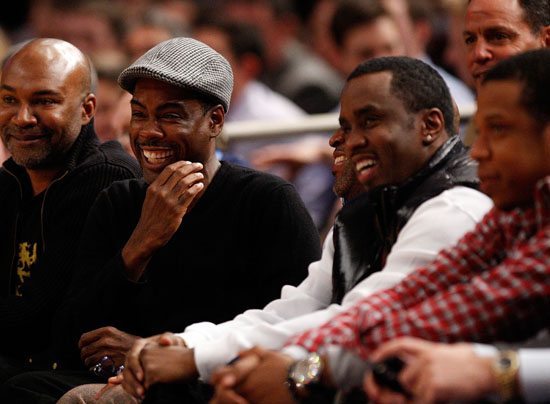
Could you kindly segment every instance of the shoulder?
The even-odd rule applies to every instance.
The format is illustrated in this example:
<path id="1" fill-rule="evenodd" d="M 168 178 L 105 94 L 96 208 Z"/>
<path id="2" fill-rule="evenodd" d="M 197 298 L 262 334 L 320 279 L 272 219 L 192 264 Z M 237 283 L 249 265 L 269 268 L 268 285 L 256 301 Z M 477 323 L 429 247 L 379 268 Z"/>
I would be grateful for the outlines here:
<path id="1" fill-rule="evenodd" d="M 224 161 L 222 164 L 223 173 L 228 182 L 242 187 L 249 187 L 267 189 L 293 188 L 292 184 L 282 178 L 266 172 L 259 171 L 249 167 L 246 167 Z"/>
<path id="2" fill-rule="evenodd" d="M 465 215 L 470 216 L 473 220 L 478 221 L 493 207 L 493 202 L 487 195 L 476 189 L 464 186 L 455 186 L 445 191 L 421 204 L 417 210 L 418 212 L 429 211 L 442 215 L 452 214 L 454 212 L 460 212 Z"/>
<path id="3" fill-rule="evenodd" d="M 456 236 L 461 236 L 468 231 L 472 230 L 491 210 L 493 206 L 492 200 L 481 192 L 471 188 L 460 186 L 456 186 L 422 203 L 415 211 L 401 232 L 413 238 L 426 238 L 430 240 L 439 239 L 443 242 L 449 238 L 454 243 Z"/>
<path id="4" fill-rule="evenodd" d="M 132 200 L 139 199 L 140 195 L 145 195 L 148 185 L 143 179 L 139 178 L 131 178 L 113 182 L 107 187 L 101 191 L 100 195 L 104 198 L 115 199 L 128 200 Z"/>
<path id="5" fill-rule="evenodd" d="M 101 144 L 91 153 L 76 167 L 75 171 L 103 171 L 106 173 L 112 173 L 118 179 L 132 178 L 141 177 L 141 170 L 136 159 L 125 151 L 120 143 L 116 141 L 110 141 Z"/>
<path id="6" fill-rule="evenodd" d="M 141 176 L 141 170 L 139 165 L 136 159 L 132 156 L 126 152 L 120 143 L 116 141 L 110 141 L 100 145 L 99 150 L 105 157 L 105 163 L 111 165 L 120 167 L 128 170 L 137 176 Z"/>

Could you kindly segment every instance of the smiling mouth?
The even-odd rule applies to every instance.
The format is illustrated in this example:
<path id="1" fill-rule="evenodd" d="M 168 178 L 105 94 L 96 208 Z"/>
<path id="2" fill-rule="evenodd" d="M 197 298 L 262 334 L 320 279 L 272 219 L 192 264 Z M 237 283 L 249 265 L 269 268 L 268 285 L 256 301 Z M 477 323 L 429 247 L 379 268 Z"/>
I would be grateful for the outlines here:
<path id="1" fill-rule="evenodd" d="M 334 159 L 334 165 L 340 164 L 345 162 L 347 160 L 345 156 L 339 156 Z"/>
<path id="2" fill-rule="evenodd" d="M 364 159 L 366 160 L 361 160 L 356 163 L 355 168 L 358 173 L 360 173 L 369 169 L 375 166 L 376 165 L 376 161 L 372 159 Z"/>
<path id="3" fill-rule="evenodd" d="M 156 150 L 146 150 L 142 149 L 142 153 L 147 162 L 153 164 L 159 164 L 165 162 L 169 160 L 174 156 L 174 152 L 172 149 Z"/>

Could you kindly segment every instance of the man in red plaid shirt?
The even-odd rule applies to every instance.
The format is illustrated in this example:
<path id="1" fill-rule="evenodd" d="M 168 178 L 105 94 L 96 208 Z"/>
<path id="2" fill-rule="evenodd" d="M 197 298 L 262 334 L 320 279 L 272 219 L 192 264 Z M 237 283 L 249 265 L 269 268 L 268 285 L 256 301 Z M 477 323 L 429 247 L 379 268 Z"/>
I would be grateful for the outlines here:
<path id="1" fill-rule="evenodd" d="M 483 190 L 492 197 L 495 206 L 476 227 L 474 231 L 466 234 L 455 247 L 442 250 L 434 262 L 415 271 L 394 287 L 372 295 L 323 325 L 291 338 L 281 354 L 256 348 L 241 354 L 242 365 L 221 369 L 211 379 L 217 385 L 216 403 L 239 402 L 235 392 L 242 395 L 250 402 L 292 402 L 293 398 L 281 379 L 293 358 L 305 357 L 308 352 L 318 352 L 329 364 L 330 371 L 311 376 L 312 371 L 323 369 L 309 357 L 300 361 L 311 374 L 305 376 L 305 386 L 298 386 L 298 398 L 312 398 L 314 385 L 327 384 L 327 379 L 341 388 L 349 387 L 359 381 L 367 362 L 372 351 L 384 342 L 405 335 L 446 342 L 467 340 L 481 342 L 524 340 L 550 324 L 549 307 L 550 285 L 550 50 L 538 50 L 501 62 L 487 74 L 478 97 L 478 109 L 475 119 L 479 129 L 479 136 L 470 153 L 479 164 L 478 172 Z M 269 383 L 259 384 L 268 379 L 261 376 L 270 372 Z"/>

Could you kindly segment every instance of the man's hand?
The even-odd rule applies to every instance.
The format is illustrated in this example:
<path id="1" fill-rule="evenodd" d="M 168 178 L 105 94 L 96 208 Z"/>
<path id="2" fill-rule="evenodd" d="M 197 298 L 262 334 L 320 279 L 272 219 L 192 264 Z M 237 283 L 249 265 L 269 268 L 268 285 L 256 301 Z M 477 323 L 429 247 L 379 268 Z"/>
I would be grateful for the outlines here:
<path id="1" fill-rule="evenodd" d="M 83 334 L 79 341 L 78 346 L 81 351 L 81 357 L 88 368 L 92 367 L 99 362 L 105 356 L 111 357 L 116 367 L 124 364 L 127 352 L 132 347 L 134 343 L 139 337 L 121 331 L 114 327 L 104 327 Z"/>
<path id="2" fill-rule="evenodd" d="M 293 361 L 293 357 L 258 347 L 239 353 L 239 359 L 235 364 L 221 368 L 212 375 L 211 382 L 216 388 L 215 395 L 210 404 L 244 404 L 248 403 L 261 404 L 287 404 L 296 403 L 285 383 L 289 367 Z"/>
<path id="3" fill-rule="evenodd" d="M 140 218 L 136 227 L 122 251 L 122 256 L 129 278 L 136 281 L 140 278 L 153 253 L 168 242 L 180 226 L 182 219 L 197 196 L 205 186 L 201 181 L 205 178 L 200 171 L 203 167 L 201 163 L 192 163 L 185 161 L 179 161 L 165 167 L 161 173 L 148 187 Z"/>
<path id="4" fill-rule="evenodd" d="M 427 404 L 445 402 L 468 402 L 480 400 L 495 390 L 495 382 L 493 378 L 492 367 L 493 358 L 483 357 L 476 355 L 471 344 L 462 343 L 452 344 L 436 343 L 409 337 L 403 337 L 391 341 L 383 345 L 373 353 L 371 359 L 375 361 L 381 360 L 391 356 L 398 356 L 407 363 L 399 375 L 399 380 L 403 387 L 413 395 L 412 401 Z M 370 374 L 365 377 L 365 388 L 370 400 L 376 403 L 407 403 L 405 397 L 376 385 Z"/>
<path id="5" fill-rule="evenodd" d="M 122 375 L 117 379 L 113 379 L 113 383 L 121 382 L 125 390 L 136 398 L 143 398 L 146 390 L 160 375 L 155 368 L 158 366 L 163 366 L 164 362 L 158 363 L 155 362 L 154 353 L 157 351 L 150 351 L 154 348 L 165 349 L 169 347 L 173 348 L 178 347 L 183 350 L 190 351 L 191 355 L 192 362 L 185 368 L 186 372 L 185 377 L 189 379 L 197 376 L 197 372 L 191 350 L 186 348 L 184 340 L 174 334 L 168 332 L 143 339 L 138 339 L 128 352 L 126 359 L 125 368 Z M 182 372 L 185 364 L 179 364 Z M 171 363 L 170 367 L 177 364 Z"/>

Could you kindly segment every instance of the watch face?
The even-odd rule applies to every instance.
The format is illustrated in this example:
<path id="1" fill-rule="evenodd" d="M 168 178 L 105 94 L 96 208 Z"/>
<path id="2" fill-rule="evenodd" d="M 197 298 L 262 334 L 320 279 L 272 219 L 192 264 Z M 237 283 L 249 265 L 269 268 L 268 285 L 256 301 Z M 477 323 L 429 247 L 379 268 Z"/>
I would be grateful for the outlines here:
<path id="1" fill-rule="evenodd" d="M 510 358 L 505 357 L 501 357 L 499 360 L 499 366 L 504 369 L 510 368 L 512 363 Z"/>
<path id="2" fill-rule="evenodd" d="M 302 387 L 316 381 L 320 378 L 321 368 L 321 362 L 319 357 L 317 355 L 316 359 L 311 357 L 305 360 L 301 360 L 296 363 L 293 368 L 289 375 L 295 383 L 297 387 Z"/>

